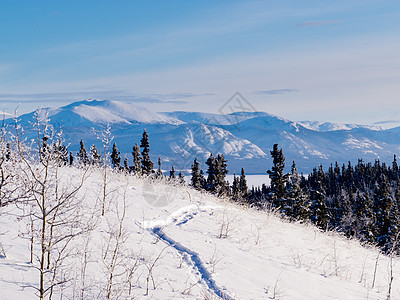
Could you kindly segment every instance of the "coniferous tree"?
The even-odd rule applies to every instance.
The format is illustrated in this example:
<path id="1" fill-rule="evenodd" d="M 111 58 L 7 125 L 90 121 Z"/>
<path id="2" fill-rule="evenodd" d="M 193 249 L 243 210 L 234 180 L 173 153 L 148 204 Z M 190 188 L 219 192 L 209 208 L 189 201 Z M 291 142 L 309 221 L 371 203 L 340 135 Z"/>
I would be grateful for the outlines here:
<path id="1" fill-rule="evenodd" d="M 298 173 L 295 162 L 293 161 L 291 172 L 287 187 L 288 196 L 288 207 L 285 212 L 292 218 L 296 220 L 305 221 L 309 219 L 310 213 L 310 204 L 308 195 L 302 190 L 301 185 L 301 178 Z"/>
<path id="2" fill-rule="evenodd" d="M 101 163 L 101 156 L 98 152 L 98 150 L 95 145 L 94 143 L 90 148 L 90 158 L 92 165 L 97 166 L 95 167 L 100 167 Z"/>
<path id="3" fill-rule="evenodd" d="M 59 140 L 53 144 L 53 153 L 54 157 L 58 162 L 59 165 L 67 165 L 69 161 L 69 157 L 68 150 L 66 146 L 62 144 L 61 140 Z"/>
<path id="4" fill-rule="evenodd" d="M 133 152 L 132 152 L 134 164 L 133 167 L 133 171 L 136 175 L 140 175 L 142 171 L 141 160 L 142 160 L 141 156 L 140 149 L 139 145 L 136 143 L 133 148 Z"/>
<path id="5" fill-rule="evenodd" d="M 218 155 L 215 161 L 216 172 L 216 176 L 215 189 L 217 193 L 218 196 L 228 196 L 230 192 L 230 190 L 229 183 L 225 180 L 226 176 L 228 173 L 227 166 L 227 162 L 225 159 L 223 154 L 218 154 Z"/>
<path id="6" fill-rule="evenodd" d="M 244 169 L 243 167 L 241 170 L 240 180 L 239 178 L 239 184 L 240 196 L 242 199 L 246 199 L 248 195 L 248 189 L 247 182 Z"/>
<path id="7" fill-rule="evenodd" d="M 159 178 L 161 178 L 163 175 L 161 168 L 161 160 L 159 156 L 158 161 L 158 168 L 156 173 L 156 177 Z"/>
<path id="8" fill-rule="evenodd" d="M 79 151 L 77 155 L 79 159 L 79 163 L 83 165 L 87 165 L 89 164 L 89 160 L 82 138 L 80 142 L 80 147 Z"/>
<path id="9" fill-rule="evenodd" d="M 202 188 L 202 179 L 200 174 L 201 170 L 200 169 L 200 165 L 196 158 L 195 157 L 193 165 L 191 167 L 191 176 L 192 174 L 191 180 L 191 184 L 194 188 L 199 190 L 200 189 Z"/>
<path id="10" fill-rule="evenodd" d="M 201 168 L 200 171 L 199 175 L 200 179 L 200 187 L 203 189 L 207 188 L 206 187 L 206 181 L 205 177 L 204 172 Z"/>
<path id="11" fill-rule="evenodd" d="M 207 173 L 208 175 L 206 182 L 205 189 L 208 191 L 213 192 L 216 190 L 217 178 L 217 172 L 216 161 L 215 157 L 211 153 L 209 158 L 207 159 L 206 164 L 208 167 Z"/>
<path id="12" fill-rule="evenodd" d="M 311 188 L 311 196 L 310 194 L 311 205 L 310 209 L 311 215 L 310 219 L 319 227 L 324 230 L 326 230 L 329 224 L 330 218 L 329 212 L 326 203 L 326 198 L 325 191 L 323 187 L 323 178 L 321 173 L 317 171 L 317 176 L 313 185 Z"/>
<path id="13" fill-rule="evenodd" d="M 42 141 L 42 143 L 40 147 L 39 146 L 40 157 L 41 161 L 46 160 L 46 159 L 50 153 L 50 148 L 48 144 L 48 139 L 50 139 L 46 136 L 43 136 Z"/>
<path id="14" fill-rule="evenodd" d="M 113 147 L 112 152 L 110 158 L 111 156 L 111 161 L 113 169 L 119 169 L 121 161 L 120 153 L 117 147 L 115 142 L 113 145 Z"/>
<path id="15" fill-rule="evenodd" d="M 127 173 L 129 172 L 129 167 L 128 160 L 125 156 L 124 160 L 123 164 L 124 164 L 123 170 Z"/>
<path id="16" fill-rule="evenodd" d="M 140 147 L 143 148 L 142 153 L 142 163 L 141 165 L 142 173 L 148 175 L 152 173 L 153 171 L 153 163 L 150 158 L 149 153 L 150 151 L 149 146 L 149 142 L 148 135 L 145 129 L 142 136 L 141 143 Z"/>
<path id="17" fill-rule="evenodd" d="M 175 171 L 174 167 L 172 165 L 170 172 L 170 176 L 169 176 L 172 180 L 176 178 Z"/>
<path id="18" fill-rule="evenodd" d="M 241 192 L 240 189 L 240 185 L 239 178 L 235 176 L 237 175 L 235 173 L 234 175 L 233 182 L 231 187 L 232 191 L 231 196 L 234 201 L 240 201 L 241 199 L 241 195 L 240 197 Z"/>
<path id="19" fill-rule="evenodd" d="M 375 241 L 374 230 L 374 224 L 375 224 L 373 208 L 373 202 L 368 190 L 363 194 L 357 192 L 354 205 L 354 213 L 355 221 L 353 224 L 353 229 L 355 237 L 363 241 L 372 243 Z"/>
<path id="20" fill-rule="evenodd" d="M 288 174 L 284 174 L 285 162 L 285 158 L 282 149 L 278 149 L 278 144 L 274 144 L 273 149 L 270 153 L 273 159 L 273 165 L 271 169 L 267 171 L 271 182 L 271 189 L 269 195 L 268 195 L 270 200 L 274 206 L 280 209 L 284 208 L 286 204 L 286 184 L 288 180 Z"/>
<path id="21" fill-rule="evenodd" d="M 389 191 L 389 187 L 386 176 L 382 173 L 377 183 L 376 182 L 374 197 L 374 203 L 376 223 L 376 234 L 375 234 L 378 246 L 379 246 L 386 252 L 390 249 L 391 233 L 391 213 L 393 206 L 393 202 L 390 195 Z"/>
<path id="22" fill-rule="evenodd" d="M 72 166 L 73 165 L 74 159 L 72 152 L 70 152 L 69 155 L 69 165 Z"/>
<path id="23" fill-rule="evenodd" d="M 185 179 L 182 173 L 183 172 L 179 172 L 178 178 L 178 182 L 181 184 L 185 184 Z"/>

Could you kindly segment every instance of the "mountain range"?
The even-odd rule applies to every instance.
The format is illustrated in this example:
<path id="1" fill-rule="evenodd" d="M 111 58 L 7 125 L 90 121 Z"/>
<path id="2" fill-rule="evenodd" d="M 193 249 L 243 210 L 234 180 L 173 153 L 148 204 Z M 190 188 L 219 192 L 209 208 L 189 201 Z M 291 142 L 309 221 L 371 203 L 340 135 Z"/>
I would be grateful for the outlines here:
<path id="1" fill-rule="evenodd" d="M 400 152 L 400 127 L 389 129 L 363 125 L 308 121 L 291 121 L 263 112 L 237 112 L 226 115 L 183 111 L 157 113 L 137 105 L 116 101 L 95 99 L 76 102 L 63 107 L 42 109 L 41 116 L 47 113 L 48 121 L 55 131 L 62 130 L 65 142 L 73 153 L 79 149 L 79 143 L 82 138 L 87 149 L 94 143 L 101 148 L 101 142 L 97 136 L 110 124 L 111 133 L 123 158 L 127 157 L 132 162 L 132 148 L 135 143 L 139 144 L 144 128 L 148 132 L 150 139 L 150 154 L 155 163 L 160 156 L 163 170 L 169 170 L 173 164 L 175 170 L 188 170 L 196 157 L 203 164 L 210 154 L 223 153 L 227 159 L 230 173 L 239 173 L 242 166 L 250 174 L 264 174 L 271 166 L 272 162 L 270 156 L 273 144 L 277 143 L 281 147 L 286 158 L 286 165 L 288 172 L 294 159 L 299 171 L 306 173 L 321 164 L 326 168 L 332 163 L 356 163 L 359 158 L 371 163 L 378 159 L 389 164 L 393 161 L 393 155 Z M 28 139 L 33 138 L 35 134 L 32 124 L 36 112 L 20 115 L 18 122 L 25 130 Z M 10 124 L 10 120 L 5 121 Z"/>

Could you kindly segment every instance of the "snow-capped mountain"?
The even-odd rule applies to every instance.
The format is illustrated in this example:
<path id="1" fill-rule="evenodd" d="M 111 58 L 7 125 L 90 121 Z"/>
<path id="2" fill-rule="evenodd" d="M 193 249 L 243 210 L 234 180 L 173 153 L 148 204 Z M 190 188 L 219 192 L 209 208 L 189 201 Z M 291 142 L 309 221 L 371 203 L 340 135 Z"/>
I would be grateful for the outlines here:
<path id="1" fill-rule="evenodd" d="M 377 127 L 349 124 L 339 124 L 324 122 L 291 121 L 263 112 L 239 112 L 226 115 L 194 112 L 182 112 L 156 113 L 138 105 L 106 100 L 84 100 L 60 108 L 43 110 L 42 114 L 47 111 L 49 119 L 55 130 L 62 129 L 70 151 L 77 151 L 82 138 L 87 148 L 94 143 L 100 145 L 95 133 L 101 132 L 108 123 L 121 154 L 131 161 L 133 144 L 139 143 L 144 129 L 149 133 L 150 139 L 151 155 L 155 162 L 161 156 L 163 170 L 174 165 L 175 169 L 188 170 L 196 157 L 203 164 L 210 154 L 222 153 L 227 157 L 230 173 L 239 172 L 242 166 L 249 173 L 263 173 L 271 167 L 270 151 L 275 143 L 282 147 L 286 158 L 287 168 L 294 159 L 301 172 L 308 172 L 321 163 L 326 167 L 336 161 L 340 163 L 355 162 L 359 159 L 373 162 L 376 158 L 389 164 L 393 159 L 393 154 L 400 152 L 400 128 L 387 130 Z M 32 127 L 31 123 L 34 116 L 34 112 L 20 116 L 20 124 L 27 128 L 28 136 Z"/>

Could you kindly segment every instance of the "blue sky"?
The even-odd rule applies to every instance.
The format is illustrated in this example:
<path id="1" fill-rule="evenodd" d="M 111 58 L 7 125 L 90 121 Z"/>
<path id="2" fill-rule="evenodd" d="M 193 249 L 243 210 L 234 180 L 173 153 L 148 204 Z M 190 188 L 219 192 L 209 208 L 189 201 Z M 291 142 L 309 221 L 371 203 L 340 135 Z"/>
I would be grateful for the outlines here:
<path id="1" fill-rule="evenodd" d="M 156 111 L 190 110 L 194 111 L 217 112 L 237 90 L 257 109 L 294 120 L 319 120 L 368 124 L 383 121 L 400 119 L 400 2 L 380 0 L 324 1 L 307 0 L 257 1 L 18 1 L 0 1 L 0 103 L 5 111 L 11 112 L 17 105 L 20 114 L 42 106 L 61 106 L 73 101 L 90 98 L 111 99 L 137 103 Z"/>

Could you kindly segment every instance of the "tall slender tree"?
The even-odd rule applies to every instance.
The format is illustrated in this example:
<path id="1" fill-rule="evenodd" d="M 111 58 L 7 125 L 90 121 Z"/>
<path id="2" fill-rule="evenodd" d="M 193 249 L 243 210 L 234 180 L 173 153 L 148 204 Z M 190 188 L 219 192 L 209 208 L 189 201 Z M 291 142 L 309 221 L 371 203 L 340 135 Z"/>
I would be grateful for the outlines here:
<path id="1" fill-rule="evenodd" d="M 90 161 L 89 160 L 86 148 L 85 147 L 82 138 L 80 142 L 80 147 L 79 151 L 77 155 L 79 160 L 79 163 L 86 166 L 87 165 L 88 165 Z"/>
<path id="2" fill-rule="evenodd" d="M 101 165 L 101 156 L 98 151 L 94 143 L 90 148 L 90 158 L 92 165 L 97 166 L 95 167 L 100 167 Z"/>
<path id="3" fill-rule="evenodd" d="M 270 201 L 272 202 L 274 206 L 280 209 L 284 209 L 286 202 L 286 183 L 287 185 L 289 174 L 284 174 L 285 162 L 285 158 L 282 149 L 278 149 L 278 144 L 273 144 L 273 150 L 270 152 L 273 159 L 273 165 L 271 169 L 267 171 L 271 182 L 271 188 L 269 196 Z"/>
<path id="4" fill-rule="evenodd" d="M 133 170 L 134 174 L 139 175 L 142 173 L 142 169 L 141 162 L 142 158 L 141 157 L 140 148 L 138 144 L 136 143 L 133 148 L 133 153 L 132 151 L 134 165 L 133 166 Z"/>
<path id="5" fill-rule="evenodd" d="M 115 142 L 114 141 L 112 152 L 110 158 L 111 156 L 111 161 L 113 169 L 119 169 L 121 161 L 120 153 L 117 147 Z"/>
<path id="6" fill-rule="evenodd" d="M 143 148 L 142 153 L 142 170 L 143 174 L 149 175 L 150 174 L 153 172 L 153 167 L 154 165 L 150 158 L 149 152 L 150 152 L 149 146 L 149 142 L 148 135 L 146 131 L 146 129 L 145 128 L 142 136 L 141 143 L 140 147 Z"/>
<path id="7" fill-rule="evenodd" d="M 202 188 L 202 178 L 200 174 L 201 170 L 200 169 L 200 165 L 196 158 L 195 157 L 194 162 L 191 167 L 191 176 L 192 174 L 191 181 L 191 185 L 198 190 Z M 204 178 L 203 179 L 204 181 Z"/>

